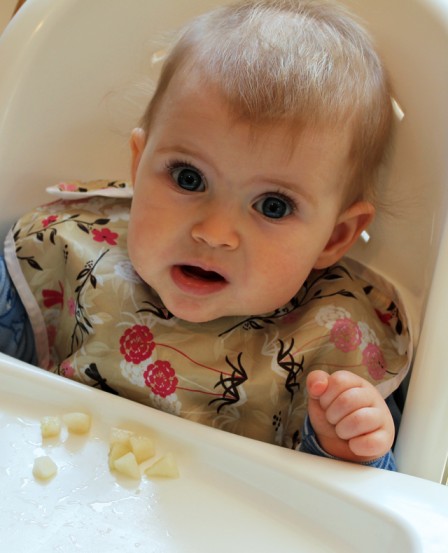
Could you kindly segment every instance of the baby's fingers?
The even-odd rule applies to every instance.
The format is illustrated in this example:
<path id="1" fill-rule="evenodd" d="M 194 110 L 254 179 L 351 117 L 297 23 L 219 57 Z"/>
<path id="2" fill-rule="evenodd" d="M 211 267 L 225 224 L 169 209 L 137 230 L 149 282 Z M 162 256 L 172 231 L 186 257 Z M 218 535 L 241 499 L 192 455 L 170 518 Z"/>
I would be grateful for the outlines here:
<path id="1" fill-rule="evenodd" d="M 364 436 L 380 429 L 383 425 L 383 418 L 376 408 L 366 407 L 354 411 L 340 420 L 335 426 L 336 433 L 339 438 L 348 441 L 359 436 Z"/>
<path id="2" fill-rule="evenodd" d="M 386 429 L 383 427 L 376 431 L 353 438 L 349 440 L 349 446 L 351 451 L 357 456 L 372 459 L 381 457 L 387 453 L 391 448 L 393 440 L 393 435 Z"/>
<path id="3" fill-rule="evenodd" d="M 336 425 L 353 414 L 346 422 L 349 426 L 349 422 L 358 422 L 358 418 L 362 419 L 361 414 L 357 412 L 374 406 L 374 397 L 372 397 L 372 391 L 367 388 L 360 387 L 358 388 L 350 388 L 342 391 L 328 406 L 326 410 L 326 415 L 328 420 L 331 424 Z"/>
<path id="4" fill-rule="evenodd" d="M 310 398 L 316 400 L 320 398 L 327 390 L 329 382 L 329 375 L 325 372 L 321 370 L 315 370 L 310 372 L 307 378 L 306 383 L 308 393 Z"/>
<path id="5" fill-rule="evenodd" d="M 341 370 L 329 375 L 325 373 L 327 380 L 327 384 L 325 392 L 320 395 L 320 403 L 323 409 L 327 410 L 332 403 L 342 394 L 347 391 L 353 389 L 357 390 L 364 387 L 367 382 L 357 375 L 344 370 Z M 316 373 L 321 373 L 324 371 L 313 371 Z M 308 376 L 311 377 L 312 373 Z"/>

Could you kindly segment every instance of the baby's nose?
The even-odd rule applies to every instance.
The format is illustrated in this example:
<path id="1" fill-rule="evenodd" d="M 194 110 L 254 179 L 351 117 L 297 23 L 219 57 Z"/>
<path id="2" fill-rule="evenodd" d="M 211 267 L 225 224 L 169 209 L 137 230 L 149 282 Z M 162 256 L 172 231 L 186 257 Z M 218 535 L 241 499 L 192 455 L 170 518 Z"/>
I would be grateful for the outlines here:
<path id="1" fill-rule="evenodd" d="M 203 218 L 193 225 L 191 233 L 194 240 L 205 244 L 212 248 L 223 248 L 227 250 L 234 250 L 240 245 L 240 236 L 238 228 L 238 224 L 236 217 L 232 217 L 225 209 L 221 209 L 210 212 Z"/>

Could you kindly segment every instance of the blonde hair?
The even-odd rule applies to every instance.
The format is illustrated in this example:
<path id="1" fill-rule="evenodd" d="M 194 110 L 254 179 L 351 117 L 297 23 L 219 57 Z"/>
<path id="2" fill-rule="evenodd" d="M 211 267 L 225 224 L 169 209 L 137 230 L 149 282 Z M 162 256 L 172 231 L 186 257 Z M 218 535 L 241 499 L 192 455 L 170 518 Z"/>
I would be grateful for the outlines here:
<path id="1" fill-rule="evenodd" d="M 147 132 L 162 99 L 174 75 L 181 69 L 199 71 L 201 82 L 218 86 L 235 115 L 254 124 L 290 121 L 298 129 L 308 126 L 328 126 L 344 128 L 348 125 L 353 134 L 349 159 L 351 167 L 348 189 L 351 199 L 372 199 L 377 174 L 387 151 L 391 136 L 392 112 L 389 80 L 370 38 L 364 29 L 343 7 L 326 0 L 247 0 L 235 4 L 218 8 L 196 18 L 184 27 L 164 62 L 156 90 L 141 120 L 141 125 Z"/>

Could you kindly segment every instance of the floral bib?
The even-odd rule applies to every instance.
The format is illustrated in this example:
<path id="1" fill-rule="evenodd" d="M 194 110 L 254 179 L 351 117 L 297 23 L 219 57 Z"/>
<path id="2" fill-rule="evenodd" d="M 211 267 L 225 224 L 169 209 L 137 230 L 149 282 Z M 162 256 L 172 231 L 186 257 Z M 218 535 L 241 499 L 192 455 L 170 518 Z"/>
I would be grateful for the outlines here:
<path id="1" fill-rule="evenodd" d="M 176 318 L 167 311 L 154 291 L 145 284 L 134 271 L 127 254 L 126 240 L 132 191 L 126 183 L 98 181 L 91 183 L 65 183 L 49 190 L 62 196 L 57 201 L 37 208 L 20 219 L 7 237 L 5 252 L 9 270 L 32 322 L 41 367 L 75 380 L 183 417 L 252 438 L 293 448 L 300 442 L 300 432 L 306 413 L 305 379 L 309 371 L 319 368 L 331 372 L 341 369 L 353 371 L 376 385 L 384 397 L 397 388 L 408 370 L 412 351 L 407 321 L 396 292 L 389 284 L 354 261 L 346 260 L 325 270 L 313 271 L 289 303 L 271 313 L 244 317 L 227 317 L 205 323 L 190 323 Z"/>

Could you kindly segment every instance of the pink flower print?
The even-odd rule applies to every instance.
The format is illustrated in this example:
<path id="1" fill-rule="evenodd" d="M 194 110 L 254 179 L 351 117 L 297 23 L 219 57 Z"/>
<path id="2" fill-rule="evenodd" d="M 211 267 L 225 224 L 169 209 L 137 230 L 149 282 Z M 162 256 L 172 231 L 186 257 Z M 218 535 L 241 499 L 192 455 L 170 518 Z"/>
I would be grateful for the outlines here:
<path id="1" fill-rule="evenodd" d="M 380 348 L 375 344 L 368 344 L 366 348 L 363 351 L 363 363 L 367 368 L 370 375 L 374 380 L 381 380 L 384 376 L 386 372 L 387 366 L 382 352 Z"/>
<path id="2" fill-rule="evenodd" d="M 155 343 L 153 341 L 153 335 L 148 327 L 141 325 L 134 325 L 134 326 L 126 330 L 120 339 L 120 351 L 126 361 L 136 364 L 138 364 L 150 357 L 155 347 Z"/>
<path id="3" fill-rule="evenodd" d="M 73 298 L 69 298 L 67 303 L 68 309 L 70 316 L 75 316 L 76 312 L 76 303 L 74 299 Z"/>
<path id="4" fill-rule="evenodd" d="M 100 229 L 102 230 L 94 229 L 92 231 L 93 239 L 98 242 L 105 242 L 111 245 L 116 245 L 117 243 L 116 239 L 118 238 L 118 234 L 113 232 L 107 228 Z"/>
<path id="5" fill-rule="evenodd" d="M 330 332 L 330 341 L 340 350 L 344 352 L 355 351 L 361 342 L 362 334 L 357 324 L 350 318 L 345 317 L 336 320 Z"/>
<path id="6" fill-rule="evenodd" d="M 386 325 L 389 325 L 390 320 L 393 318 L 393 314 L 389 312 L 383 313 L 381 312 L 377 309 L 375 309 L 376 314 L 382 323 Z"/>
<path id="7" fill-rule="evenodd" d="M 76 192 L 78 190 L 78 186 L 76 184 L 70 183 L 60 183 L 58 186 L 59 190 L 62 191 Z"/>
<path id="8" fill-rule="evenodd" d="M 75 371 L 72 365 L 66 360 L 61 363 L 60 368 L 60 374 L 65 377 L 68 378 L 73 378 L 75 373 Z"/>
<path id="9" fill-rule="evenodd" d="M 58 220 L 58 216 L 56 215 L 51 215 L 43 219 L 42 223 L 43 227 L 47 227 Z"/>
<path id="10" fill-rule="evenodd" d="M 295 312 L 297 311 L 291 311 L 282 317 L 282 322 L 284 322 L 286 324 L 294 324 L 299 320 L 300 316 L 301 315 Z"/>
<path id="11" fill-rule="evenodd" d="M 170 363 L 166 361 L 156 361 L 155 363 L 149 365 L 143 375 L 147 386 L 151 389 L 154 394 L 165 398 L 174 393 L 177 387 L 178 381 L 176 374 Z"/>
<path id="12" fill-rule="evenodd" d="M 43 301 L 44 306 L 48 308 L 52 307 L 59 304 L 63 307 L 63 300 L 64 290 L 63 285 L 59 280 L 59 290 L 45 289 L 42 291 Z"/>

